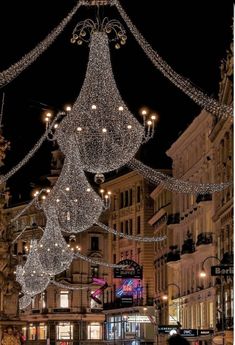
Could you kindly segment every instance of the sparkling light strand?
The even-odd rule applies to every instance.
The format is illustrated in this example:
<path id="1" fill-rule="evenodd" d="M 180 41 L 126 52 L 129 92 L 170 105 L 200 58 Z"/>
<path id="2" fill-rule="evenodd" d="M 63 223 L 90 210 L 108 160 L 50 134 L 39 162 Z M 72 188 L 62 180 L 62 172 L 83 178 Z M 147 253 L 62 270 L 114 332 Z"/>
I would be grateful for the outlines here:
<path id="1" fill-rule="evenodd" d="M 80 253 L 75 253 L 74 256 L 76 258 L 78 258 L 88 262 L 92 264 L 103 266 L 111 268 L 123 268 L 127 266 L 125 265 L 120 265 L 106 262 L 95 259 L 84 255 Z"/>
<path id="2" fill-rule="evenodd" d="M 64 115 L 64 112 L 59 112 L 55 118 L 48 127 L 45 132 L 42 136 L 24 158 L 14 167 L 7 173 L 4 175 L 0 175 L 0 184 L 7 182 L 7 180 L 11 177 L 27 163 L 34 155 L 42 145 L 45 140 L 47 139 L 48 135 L 52 130 L 53 129 L 56 122 L 61 115 Z"/>
<path id="3" fill-rule="evenodd" d="M 145 165 L 141 162 L 136 159 L 132 159 L 127 165 L 127 166 L 141 174 L 145 179 L 155 184 L 161 183 L 165 189 L 175 192 L 189 194 L 205 194 L 217 192 L 221 191 L 227 188 L 232 185 L 232 182 L 223 182 L 219 184 L 213 183 L 199 183 L 190 181 L 186 181 L 169 176 L 153 169 Z"/>
<path id="4" fill-rule="evenodd" d="M 230 116 L 234 113 L 232 107 L 224 104 L 221 104 L 216 100 L 210 97 L 194 86 L 191 81 L 185 78 L 174 71 L 160 56 L 151 46 L 145 39 L 133 23 L 123 8 L 118 0 L 113 0 L 121 16 L 125 22 L 131 32 L 135 38 L 148 57 L 159 71 L 177 87 L 192 99 L 196 103 L 207 110 L 209 112 L 218 117 L 223 117 Z"/>
<path id="5" fill-rule="evenodd" d="M 65 18 L 61 21 L 59 25 L 52 30 L 50 34 L 48 34 L 44 40 L 43 40 L 34 48 L 28 53 L 23 56 L 19 61 L 15 63 L 5 70 L 0 73 L 0 87 L 2 87 L 9 83 L 34 62 L 42 53 L 48 49 L 48 48 L 62 32 L 70 21 L 81 5 L 80 1 L 76 5 Z"/>
<path id="6" fill-rule="evenodd" d="M 55 134 L 62 151 L 69 157 L 71 152 L 67 144 L 70 137 L 73 142 L 72 148 L 81 158 L 82 166 L 84 170 L 95 173 L 102 173 L 117 169 L 122 166 L 134 156 L 142 142 L 144 134 L 144 128 L 135 118 L 130 112 L 121 97 L 114 79 L 111 63 L 108 41 L 108 35 L 104 32 L 93 32 L 91 38 L 89 60 L 85 79 L 79 95 L 71 111 L 61 123 Z"/>
<path id="7" fill-rule="evenodd" d="M 50 283 L 61 288 L 71 290 L 81 290 L 90 289 L 91 287 L 90 285 L 84 286 L 72 286 L 67 284 L 63 284 L 54 280 L 51 280 Z"/>
<path id="8" fill-rule="evenodd" d="M 121 237 L 125 238 L 129 240 L 141 242 L 157 242 L 165 240 L 167 238 L 166 236 L 156 237 L 147 237 L 128 235 L 123 233 L 115 230 L 111 228 L 100 222 L 95 223 L 101 228 L 108 232 L 113 234 L 119 237 Z"/>

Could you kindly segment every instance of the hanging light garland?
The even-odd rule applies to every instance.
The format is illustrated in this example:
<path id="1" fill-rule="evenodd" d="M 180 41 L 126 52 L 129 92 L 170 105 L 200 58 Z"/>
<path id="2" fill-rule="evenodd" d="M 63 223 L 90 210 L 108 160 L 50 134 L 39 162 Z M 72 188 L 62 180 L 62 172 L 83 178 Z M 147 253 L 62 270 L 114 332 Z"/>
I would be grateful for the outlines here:
<path id="1" fill-rule="evenodd" d="M 111 268 L 123 268 L 127 266 L 125 265 L 120 265 L 106 262 L 95 259 L 91 257 L 86 256 L 78 252 L 74 254 L 74 257 L 88 262 L 92 264 L 103 266 Z"/>
<path id="2" fill-rule="evenodd" d="M 157 69 L 168 79 L 177 87 L 192 99 L 196 103 L 205 109 L 212 114 L 220 118 L 223 117 L 232 116 L 233 112 L 232 107 L 224 104 L 221 104 L 216 100 L 210 97 L 205 94 L 200 90 L 193 85 L 190 80 L 187 79 L 177 73 L 170 67 L 150 45 L 132 22 L 118 0 L 113 0 L 113 4 L 115 5 L 124 21 L 136 40 Z"/>
<path id="3" fill-rule="evenodd" d="M 42 145 L 44 141 L 48 138 L 49 133 L 51 133 L 55 125 L 59 118 L 63 115 L 65 115 L 65 112 L 58 112 L 58 113 L 54 119 L 46 129 L 46 131 L 45 132 L 33 147 L 23 159 L 14 167 L 7 173 L 4 175 L 0 175 L 0 184 L 7 182 L 7 180 L 11 177 L 27 163 L 34 155 Z"/>
<path id="4" fill-rule="evenodd" d="M 56 214 L 55 210 L 50 212 L 50 218 L 47 218 L 45 229 L 42 237 L 39 242 L 38 247 L 38 254 L 39 258 L 43 271 L 47 273 L 49 276 L 53 276 L 62 272 L 67 269 L 70 265 L 73 259 L 73 253 L 67 248 L 67 244 L 64 238 L 61 233 Z"/>
<path id="5" fill-rule="evenodd" d="M 0 88 L 8 84 L 35 61 L 42 53 L 48 49 L 48 48 L 63 31 L 67 25 L 71 20 L 81 5 L 79 1 L 67 16 L 62 20 L 58 26 L 53 29 L 51 33 L 47 35 L 45 39 L 40 42 L 37 46 L 28 53 L 23 56 L 19 61 L 12 65 L 8 68 L 0 73 Z"/>
<path id="6" fill-rule="evenodd" d="M 69 233 L 79 233 L 89 228 L 97 221 L 104 208 L 104 204 L 98 194 L 93 190 L 86 177 L 79 163 L 79 157 L 76 156 L 76 152 L 73 152 L 71 146 L 69 159 L 66 157 L 61 173 L 49 196 L 46 200 L 43 207 L 48 220 L 51 216 L 50 213 L 53 208 L 55 210 L 59 225 L 64 232 Z"/>
<path id="7" fill-rule="evenodd" d="M 34 296 L 41 292 L 45 290 L 48 285 L 50 280 L 48 276 L 44 271 L 39 258 L 38 251 L 37 240 L 31 240 L 30 249 L 25 265 L 22 268 L 18 267 L 16 271 L 16 280 L 21 284 L 23 293 L 30 296 Z"/>
<path id="8" fill-rule="evenodd" d="M 114 78 L 111 65 L 107 33 L 103 31 L 95 31 L 91 29 L 91 36 L 89 60 L 85 79 L 80 94 L 68 116 L 62 121 L 59 127 L 56 131 L 55 136 L 64 154 L 69 157 L 71 153 L 67 143 L 69 137 L 73 141 L 72 149 L 80 154 L 83 169 L 90 172 L 96 173 L 99 178 L 106 172 L 116 169 L 123 165 L 134 156 L 143 141 L 144 133 L 144 128 L 134 117 L 130 112 L 121 97 L 117 88 Z M 82 29 L 81 34 L 86 29 Z M 107 30 L 105 25 L 104 30 Z"/>
<path id="9" fill-rule="evenodd" d="M 58 287 L 69 290 L 76 290 L 74 291 L 79 290 L 77 291 L 82 290 L 86 290 L 91 288 L 91 286 L 90 285 L 84 286 L 85 285 L 81 286 L 74 286 L 66 284 L 61 283 L 54 280 L 51 280 L 51 284 L 52 284 Z"/>
<path id="10" fill-rule="evenodd" d="M 113 234 L 119 237 L 128 239 L 129 240 L 141 242 L 159 242 L 164 240 L 168 237 L 164 236 L 158 237 L 147 237 L 137 236 L 125 234 L 122 232 L 117 231 L 111 228 L 100 222 L 95 223 L 101 228 L 108 232 Z"/>
<path id="11" fill-rule="evenodd" d="M 169 176 L 153 169 L 145 165 L 141 162 L 136 159 L 132 159 L 127 165 L 131 169 L 139 173 L 147 180 L 152 183 L 157 184 L 161 183 L 165 189 L 175 192 L 179 193 L 192 194 L 205 194 L 217 192 L 221 191 L 227 188 L 232 185 L 232 182 L 212 183 L 199 183 L 188 181 L 186 181 Z"/>

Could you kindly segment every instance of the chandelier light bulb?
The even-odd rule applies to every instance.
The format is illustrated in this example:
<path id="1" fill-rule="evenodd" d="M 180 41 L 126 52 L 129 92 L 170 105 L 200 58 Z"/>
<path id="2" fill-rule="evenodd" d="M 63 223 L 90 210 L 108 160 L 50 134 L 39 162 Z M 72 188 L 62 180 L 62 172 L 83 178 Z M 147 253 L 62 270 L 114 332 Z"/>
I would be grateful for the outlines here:
<path id="1" fill-rule="evenodd" d="M 124 110 L 123 106 L 120 106 L 118 109 L 119 111 L 123 111 Z"/>
<path id="2" fill-rule="evenodd" d="M 58 128 L 59 124 L 58 126 L 57 122 L 54 126 L 55 129 Z"/>
<path id="3" fill-rule="evenodd" d="M 127 128 L 130 129 L 133 127 L 130 125 L 128 125 Z"/>
<path id="4" fill-rule="evenodd" d="M 152 121 L 156 120 L 156 115 L 152 115 L 151 118 L 151 120 L 154 120 Z"/>
<path id="5" fill-rule="evenodd" d="M 48 118 L 52 117 L 52 113 L 48 112 L 46 115 L 47 119 Z"/>
<path id="6" fill-rule="evenodd" d="M 147 110 L 143 109 L 145 110 L 142 110 L 141 114 L 144 116 L 147 115 Z"/>
<path id="7" fill-rule="evenodd" d="M 68 191 L 71 189 L 68 187 L 66 187 L 65 190 Z"/>
<path id="8" fill-rule="evenodd" d="M 67 112 L 71 111 L 72 107 L 71 109 L 71 106 L 67 106 L 66 109 Z"/>
<path id="9" fill-rule="evenodd" d="M 97 106 L 93 104 L 91 107 L 93 110 L 97 109 Z"/>
<path id="10" fill-rule="evenodd" d="M 81 127 L 77 127 L 77 131 L 79 132 L 83 130 L 82 129 Z"/>
<path id="11" fill-rule="evenodd" d="M 147 121 L 148 126 L 151 126 L 152 125 L 152 121 L 150 120 Z"/>

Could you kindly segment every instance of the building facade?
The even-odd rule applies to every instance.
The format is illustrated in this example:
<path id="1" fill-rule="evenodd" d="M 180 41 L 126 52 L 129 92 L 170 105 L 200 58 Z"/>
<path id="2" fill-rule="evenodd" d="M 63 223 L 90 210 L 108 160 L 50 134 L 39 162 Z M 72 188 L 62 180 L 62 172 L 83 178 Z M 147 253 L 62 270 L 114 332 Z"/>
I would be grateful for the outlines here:
<path id="1" fill-rule="evenodd" d="M 110 342 L 131 344 L 148 343 L 153 343 L 155 335 L 154 297 L 153 260 L 154 242 L 146 242 L 134 241 L 110 234 L 109 239 L 109 254 L 112 262 L 128 264 L 128 269 L 124 269 L 120 271 L 109 272 L 110 294 L 112 297 L 104 307 L 104 312 L 106 315 L 106 341 Z M 151 187 L 140 175 L 134 172 L 130 172 L 122 176 L 113 179 L 104 183 L 103 188 L 112 192 L 112 199 L 111 208 L 108 214 L 108 223 L 110 227 L 128 235 L 143 236 L 153 237 L 153 231 L 151 226 L 148 221 L 152 215 L 153 209 L 153 203 L 150 197 Z"/>

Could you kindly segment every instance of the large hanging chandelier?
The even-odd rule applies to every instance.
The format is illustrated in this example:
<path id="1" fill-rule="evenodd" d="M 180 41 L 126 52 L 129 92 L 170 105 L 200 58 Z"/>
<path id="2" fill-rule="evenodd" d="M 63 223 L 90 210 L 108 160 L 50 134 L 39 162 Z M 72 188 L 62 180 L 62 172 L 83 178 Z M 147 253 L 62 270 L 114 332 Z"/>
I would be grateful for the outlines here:
<path id="1" fill-rule="evenodd" d="M 58 179 L 54 187 L 45 202 L 43 208 L 48 220 L 56 215 L 59 225 L 64 232 L 71 233 L 76 233 L 84 231 L 92 226 L 98 219 L 104 207 L 104 204 L 99 196 L 92 188 L 79 164 L 79 158 L 74 151 L 73 153 L 71 146 L 70 151 L 70 156 L 65 158 L 64 166 Z M 51 215 L 51 210 L 55 209 L 55 214 Z"/>
<path id="2" fill-rule="evenodd" d="M 43 269 L 49 276 L 53 276 L 62 272 L 67 269 L 70 265 L 73 259 L 73 253 L 68 249 L 67 244 L 61 232 L 58 222 L 56 218 L 55 210 L 54 209 L 50 211 L 50 217 L 48 217 L 44 233 L 38 245 L 38 253 L 41 264 Z"/>
<path id="3" fill-rule="evenodd" d="M 19 308 L 20 310 L 25 309 L 31 304 L 32 300 L 32 299 L 29 295 L 26 295 L 22 296 L 19 300 Z"/>
<path id="4" fill-rule="evenodd" d="M 44 291 L 49 283 L 49 276 L 44 271 L 39 258 L 37 240 L 31 240 L 30 249 L 25 265 L 22 267 L 18 266 L 16 272 L 16 280 L 21 284 L 23 293 L 29 296 L 34 296 Z"/>
<path id="5" fill-rule="evenodd" d="M 83 169 L 90 172 L 101 174 L 118 168 L 130 160 L 136 153 L 144 139 L 144 128 L 135 118 L 131 113 L 122 99 L 115 82 L 111 65 L 107 33 L 112 32 L 112 25 L 108 26 L 108 23 L 99 27 L 94 23 L 93 28 L 90 20 L 87 21 L 91 35 L 89 60 L 85 79 L 80 93 L 71 111 L 61 123 L 57 130 L 55 135 L 62 150 L 68 158 L 71 154 L 71 150 L 68 146 L 68 137 L 73 142 L 72 149 L 80 154 Z M 87 26 L 85 24 L 78 30 L 81 34 L 75 33 L 75 39 L 79 44 L 87 34 L 85 30 Z M 116 29 L 117 36 L 123 36 L 123 32 Z M 148 121 L 147 126 L 153 126 L 152 121 Z M 125 42 L 126 37 L 120 41 Z"/>

